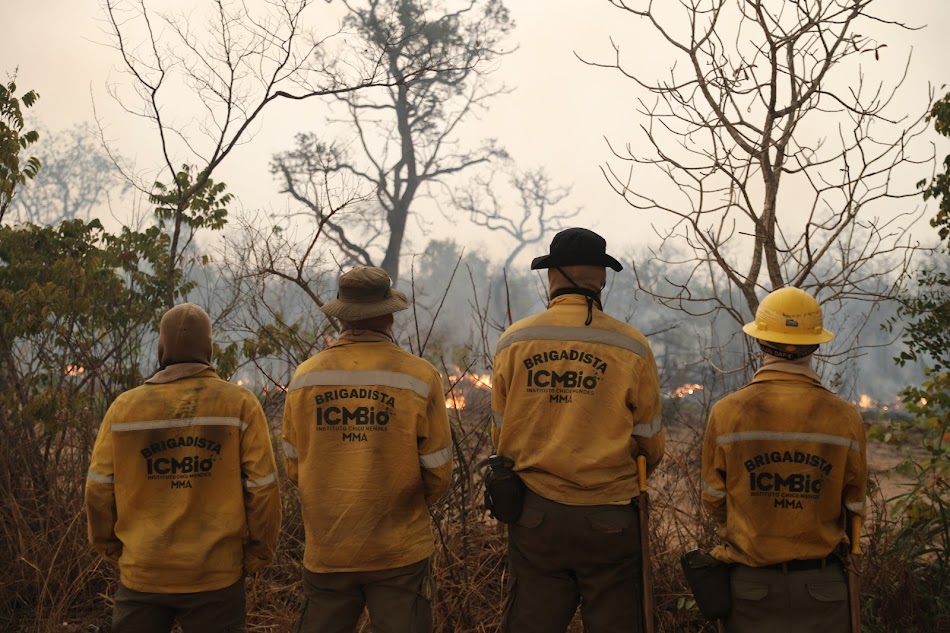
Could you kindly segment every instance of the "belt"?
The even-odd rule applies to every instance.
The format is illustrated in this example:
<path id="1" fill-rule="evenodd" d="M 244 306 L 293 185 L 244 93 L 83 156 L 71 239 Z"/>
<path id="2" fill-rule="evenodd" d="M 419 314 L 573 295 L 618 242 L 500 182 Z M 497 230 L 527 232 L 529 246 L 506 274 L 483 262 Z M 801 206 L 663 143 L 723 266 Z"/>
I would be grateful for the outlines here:
<path id="1" fill-rule="evenodd" d="M 840 560 L 836 555 L 832 554 L 822 559 L 798 559 L 764 566 L 759 569 L 778 570 L 788 572 L 822 569 L 830 564 L 840 564 Z"/>

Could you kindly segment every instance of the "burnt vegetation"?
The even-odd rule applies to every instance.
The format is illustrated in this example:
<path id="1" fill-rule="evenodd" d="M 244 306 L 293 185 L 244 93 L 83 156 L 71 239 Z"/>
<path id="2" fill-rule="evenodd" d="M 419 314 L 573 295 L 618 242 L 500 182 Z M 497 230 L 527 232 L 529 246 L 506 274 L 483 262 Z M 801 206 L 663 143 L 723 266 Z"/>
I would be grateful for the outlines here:
<path id="1" fill-rule="evenodd" d="M 82 493 L 92 442 L 102 414 L 115 394 L 142 381 L 153 357 L 152 319 L 139 324 L 139 336 L 125 373 L 105 368 L 109 357 L 121 353 L 99 339 L 97 347 L 66 335 L 65 322 L 90 322 L 82 312 L 92 308 L 68 302 L 57 307 L 58 344 L 21 337 L 17 351 L 42 344 L 45 350 L 28 382 L 23 403 L 16 400 L 15 389 L 4 391 L 1 486 L 6 501 L 0 515 L 6 571 L 0 584 L 0 607 L 4 628 L 23 631 L 70 630 L 107 630 L 117 571 L 97 558 L 86 542 Z M 454 444 L 455 474 L 450 494 L 433 509 L 437 587 L 434 605 L 437 632 L 497 631 L 507 577 L 505 528 L 484 512 L 481 462 L 490 452 L 490 353 L 509 312 L 516 318 L 537 308 L 539 301 L 528 301 L 520 308 L 502 302 L 518 283 L 531 288 L 534 278 L 513 276 L 507 288 L 474 287 L 469 263 L 462 263 L 450 285 L 431 295 L 421 289 L 442 287 L 441 275 L 414 272 L 417 312 L 398 323 L 398 339 L 442 369 Z M 682 364 L 673 344 L 688 324 L 664 332 L 649 310 L 633 309 L 659 330 L 651 337 L 664 369 L 664 420 L 669 437 L 667 454 L 651 484 L 655 520 L 652 531 L 659 631 L 714 631 L 714 627 L 698 614 L 681 574 L 677 557 L 688 548 L 712 546 L 716 541 L 716 527 L 701 513 L 699 463 L 707 409 L 730 381 Z M 874 509 L 864 538 L 867 622 L 881 632 L 936 621 L 934 599 L 926 582 L 935 553 L 913 553 L 914 530 L 936 519 L 919 492 L 907 509 L 893 501 L 895 487 L 878 472 L 872 485 Z M 307 334 L 300 319 L 289 326 L 261 330 L 245 341 L 247 353 L 228 371 L 225 349 L 218 347 L 218 371 L 258 392 L 270 420 L 279 463 L 279 432 L 284 386 L 295 363 L 326 345 L 326 338 L 314 339 L 312 333 L 332 329 L 326 323 Z M 281 473 L 284 522 L 276 563 L 249 579 L 250 626 L 254 631 L 290 631 L 300 610 L 299 591 L 304 534 L 296 492 Z M 161 311 L 163 284 L 158 274 L 151 285 L 153 300 L 151 319 Z M 62 294 L 75 296 L 78 287 L 65 277 L 54 284 Z M 89 356 L 77 357 L 71 351 L 77 345 L 92 347 Z M 469 338 L 460 341 L 446 335 L 464 328 Z M 922 458 L 922 438 L 916 435 L 914 456 Z M 873 428 L 897 430 L 883 421 L 873 421 Z M 880 409 L 868 408 L 868 418 L 877 418 Z M 701 355 L 694 349 L 693 360 L 701 366 Z M 571 630 L 582 631 L 579 618 Z M 300 348 L 300 339 L 312 340 Z"/>

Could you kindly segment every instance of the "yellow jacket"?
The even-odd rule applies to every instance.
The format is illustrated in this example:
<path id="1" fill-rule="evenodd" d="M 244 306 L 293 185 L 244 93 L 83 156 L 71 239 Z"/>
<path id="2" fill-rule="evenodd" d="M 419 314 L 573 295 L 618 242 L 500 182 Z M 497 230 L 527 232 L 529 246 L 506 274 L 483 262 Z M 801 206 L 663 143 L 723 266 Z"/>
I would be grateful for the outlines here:
<path id="1" fill-rule="evenodd" d="M 798 559 L 820 559 L 830 554 L 845 538 L 846 510 L 864 516 L 866 485 L 866 442 L 862 418 L 854 407 L 822 387 L 817 377 L 782 371 L 782 362 L 759 370 L 750 384 L 719 401 L 712 409 L 707 428 L 702 459 L 703 504 L 708 513 L 719 522 L 722 544 L 711 552 L 721 560 L 757 567 Z"/>
<path id="2" fill-rule="evenodd" d="M 588 313 L 587 299 L 580 295 L 562 295 L 552 300 L 548 310 L 513 324 L 501 337 L 495 352 L 492 397 L 493 422 L 492 435 L 497 453 L 511 458 L 527 487 L 547 499 L 570 505 L 590 505 L 627 502 L 638 494 L 635 458 L 639 454 L 645 455 L 651 471 L 663 457 L 665 438 L 660 419 L 661 403 L 655 359 L 645 337 L 633 327 L 609 316 L 594 306 L 590 326 L 584 326 Z"/>
<path id="3" fill-rule="evenodd" d="M 288 476 L 298 485 L 305 535 L 304 568 L 317 573 L 390 569 L 418 562 L 433 553 L 433 540 L 428 509 L 448 490 L 452 475 L 452 442 L 445 405 L 442 377 L 430 363 L 399 348 L 387 338 L 370 334 L 359 340 L 342 340 L 298 366 L 289 388 L 284 409 L 283 448 Z"/>
<path id="4" fill-rule="evenodd" d="M 103 557 L 118 564 L 122 585 L 139 592 L 186 593 L 219 589 L 235 583 L 244 571 L 253 572 L 273 560 L 280 524 L 280 503 L 274 459 L 267 424 L 260 404 L 250 391 L 220 379 L 209 366 L 195 374 L 165 383 L 147 383 L 120 395 L 107 411 L 98 433 L 87 478 L 85 494 L 90 542 Z"/>

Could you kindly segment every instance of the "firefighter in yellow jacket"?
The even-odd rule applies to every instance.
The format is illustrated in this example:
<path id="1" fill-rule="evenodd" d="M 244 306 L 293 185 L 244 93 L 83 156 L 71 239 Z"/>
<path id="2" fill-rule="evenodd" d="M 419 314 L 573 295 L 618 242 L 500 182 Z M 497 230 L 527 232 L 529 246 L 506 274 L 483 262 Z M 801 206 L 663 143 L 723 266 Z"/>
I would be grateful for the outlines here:
<path id="1" fill-rule="evenodd" d="M 579 603 L 586 631 L 593 633 L 640 632 L 643 619 L 638 514 L 631 500 L 639 495 L 636 456 L 645 454 L 650 472 L 662 460 L 665 438 L 660 419 L 661 403 L 655 359 L 645 337 L 636 329 L 603 313 L 600 293 L 605 284 L 607 267 L 620 272 L 622 265 L 606 253 L 605 239 L 590 230 L 574 228 L 559 232 L 551 242 L 549 255 L 535 258 L 531 269 L 548 269 L 550 301 L 548 310 L 515 323 L 504 332 L 495 351 L 492 397 L 492 435 L 497 454 L 511 459 L 526 488 L 522 514 L 509 528 L 509 563 L 512 580 L 502 625 L 510 633 L 553 633 L 566 631 Z"/>
<path id="2" fill-rule="evenodd" d="M 261 405 L 250 391 L 220 379 L 211 366 L 212 345 L 210 317 L 198 306 L 185 303 L 169 309 L 161 319 L 158 346 L 159 371 L 141 386 L 121 394 L 108 410 L 99 429 L 88 474 L 85 495 L 90 543 L 104 558 L 119 566 L 120 582 L 114 599 L 113 630 L 117 633 L 168 633 L 177 619 L 186 633 L 246 631 L 244 575 L 266 566 L 274 557 L 280 524 L 280 501 L 270 436 Z"/>
<path id="3" fill-rule="evenodd" d="M 820 344 L 830 341 L 834 335 L 824 328 L 822 312 L 816 300 L 798 288 L 783 288 L 770 293 L 759 305 L 754 321 L 744 326 L 743 331 L 760 342 L 763 363 L 748 385 L 719 401 L 712 409 L 707 428 L 702 459 L 703 505 L 719 524 L 722 544 L 711 552 L 719 560 L 734 564 L 731 577 L 733 612 L 724 622 L 727 633 L 761 632 L 790 633 L 821 631 L 845 633 L 850 630 L 848 597 L 845 572 L 836 551 L 846 540 L 847 514 L 864 515 L 866 488 L 866 441 L 862 419 L 856 408 L 824 388 L 811 366 L 812 356 Z"/>
<path id="4" fill-rule="evenodd" d="M 404 294 L 392 288 L 391 279 L 381 267 L 358 267 L 340 276 L 337 298 L 320 308 L 327 316 L 338 319 L 342 330 L 338 342 L 299 365 L 288 388 L 284 414 L 283 447 L 288 475 L 298 486 L 305 533 L 304 574 L 305 603 L 297 631 L 319 633 L 352 633 L 365 606 L 368 610 L 374 631 L 382 633 L 428 633 L 431 629 L 429 558 L 435 548 L 428 509 L 448 491 L 452 474 L 452 446 L 441 375 L 430 363 L 401 349 L 392 338 L 393 313 L 409 306 Z"/>

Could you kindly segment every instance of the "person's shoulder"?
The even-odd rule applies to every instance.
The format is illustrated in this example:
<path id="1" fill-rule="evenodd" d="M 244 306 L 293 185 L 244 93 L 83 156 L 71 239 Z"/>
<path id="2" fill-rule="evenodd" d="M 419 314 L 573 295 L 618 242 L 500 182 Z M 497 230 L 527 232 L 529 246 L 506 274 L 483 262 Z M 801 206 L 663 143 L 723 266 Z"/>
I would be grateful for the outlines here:
<path id="1" fill-rule="evenodd" d="M 509 345 L 514 340 L 519 339 L 518 333 L 529 328 L 538 326 L 551 325 L 555 324 L 551 321 L 550 309 L 521 319 L 508 326 L 501 335 L 496 346 L 496 353 Z"/>
<path id="2" fill-rule="evenodd" d="M 604 312 L 601 312 L 596 322 L 597 326 L 603 329 L 608 329 L 648 345 L 647 337 L 638 329 L 629 323 L 620 320 Z"/>
<path id="3" fill-rule="evenodd" d="M 399 361 L 400 368 L 418 377 L 433 381 L 437 378 L 441 383 L 441 373 L 431 362 L 400 347 L 394 346 L 392 353 Z"/>
<path id="4" fill-rule="evenodd" d="M 857 420 L 863 420 L 862 416 L 857 408 L 854 404 L 825 388 L 822 388 L 821 395 L 823 402 L 828 409 L 834 410 L 837 415 L 845 416 Z"/>
<path id="5" fill-rule="evenodd" d="M 327 353 L 333 348 L 327 348 L 317 353 L 300 363 L 296 368 L 293 377 L 313 371 L 326 363 L 330 355 Z"/>
<path id="6" fill-rule="evenodd" d="M 528 316 L 518 320 L 511 324 L 503 333 L 501 338 L 504 338 L 509 335 L 516 332 L 535 325 L 546 322 L 546 317 L 550 311 L 546 310 L 529 316 Z"/>
<path id="7" fill-rule="evenodd" d="M 257 395 L 246 387 L 229 381 L 215 374 L 186 378 L 169 384 L 181 383 L 181 387 L 194 390 L 194 386 L 186 383 L 198 380 L 202 381 L 201 392 L 201 398 L 209 398 L 208 402 L 215 402 L 225 410 L 235 405 L 245 408 L 249 405 L 255 408 L 260 408 L 260 401 Z"/>
<path id="8" fill-rule="evenodd" d="M 601 312 L 595 316 L 591 327 L 598 333 L 590 335 L 592 340 L 625 350 L 635 356 L 645 361 L 652 358 L 652 351 L 649 343 L 645 335 L 632 325 Z"/>
<path id="9" fill-rule="evenodd" d="M 719 398 L 711 407 L 712 412 L 727 410 L 742 405 L 751 398 L 756 397 L 756 391 L 762 388 L 760 383 L 750 382 Z"/>
<path id="10" fill-rule="evenodd" d="M 212 383 L 212 388 L 230 398 L 253 399 L 257 401 L 256 395 L 246 387 L 228 381 L 220 377 Z"/>
<path id="11" fill-rule="evenodd" d="M 127 406 L 132 404 L 141 399 L 148 398 L 151 386 L 147 384 L 141 384 L 141 385 L 134 387 L 119 394 L 113 401 L 111 406 Z"/>

